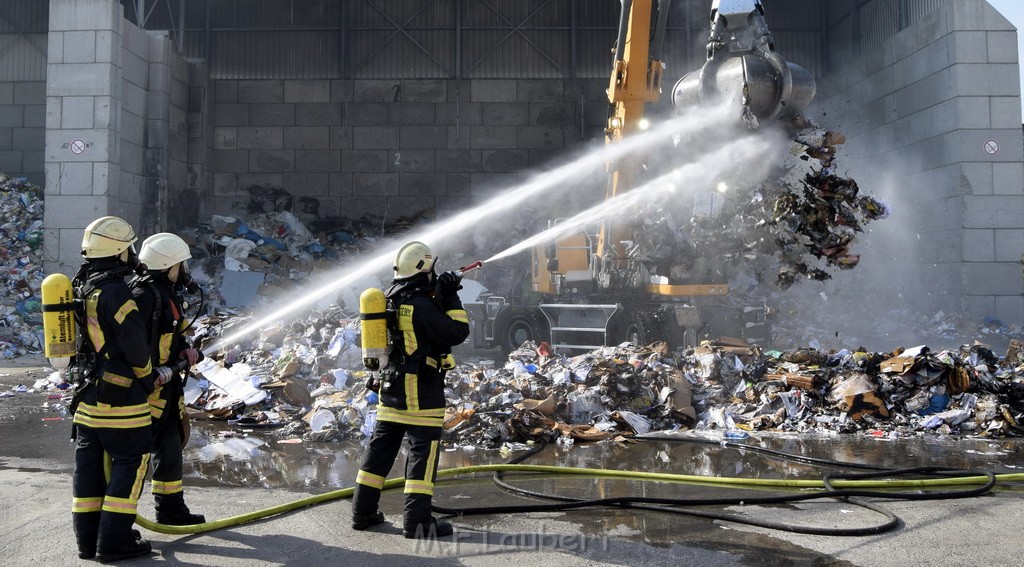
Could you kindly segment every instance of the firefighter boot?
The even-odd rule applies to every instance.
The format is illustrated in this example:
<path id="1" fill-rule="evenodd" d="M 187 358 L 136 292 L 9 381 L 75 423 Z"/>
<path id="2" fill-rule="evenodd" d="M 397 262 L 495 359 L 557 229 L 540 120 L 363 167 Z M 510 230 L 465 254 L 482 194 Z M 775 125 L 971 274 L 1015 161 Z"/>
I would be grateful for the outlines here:
<path id="1" fill-rule="evenodd" d="M 139 557 L 149 554 L 152 548 L 149 542 L 137 536 L 138 532 L 131 527 L 135 519 L 135 515 L 103 511 L 101 515 L 99 525 L 99 534 L 96 551 L 96 559 L 103 563 L 107 563 L 124 559 Z"/>
<path id="2" fill-rule="evenodd" d="M 96 512 L 76 512 L 72 513 L 74 531 L 78 548 L 78 557 L 82 559 L 91 559 L 95 557 L 101 512 Z"/>
<path id="3" fill-rule="evenodd" d="M 353 505 L 352 528 L 360 531 L 385 522 L 384 514 L 378 510 L 378 506 L 380 495 L 380 491 L 374 488 L 365 486 L 361 484 L 357 484 L 353 496 Z"/>
<path id="4" fill-rule="evenodd" d="M 450 523 L 438 520 L 431 516 L 431 497 L 423 494 L 407 494 L 404 512 L 404 519 L 403 534 L 406 539 L 434 539 L 453 535 L 453 528 Z"/>
<path id="5" fill-rule="evenodd" d="M 204 515 L 191 513 L 184 501 L 183 492 L 179 492 L 172 494 L 159 494 L 155 495 L 156 521 L 161 524 L 178 526 L 201 524 L 206 522 Z"/>

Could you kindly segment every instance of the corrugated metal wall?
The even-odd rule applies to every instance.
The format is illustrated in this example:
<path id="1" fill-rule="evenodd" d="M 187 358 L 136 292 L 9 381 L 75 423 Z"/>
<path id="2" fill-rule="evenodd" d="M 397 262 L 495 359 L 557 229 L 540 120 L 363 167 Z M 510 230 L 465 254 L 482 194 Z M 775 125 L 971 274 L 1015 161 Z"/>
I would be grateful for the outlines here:
<path id="1" fill-rule="evenodd" d="M 841 68 L 847 58 L 859 55 L 865 47 L 879 45 L 897 34 L 900 30 L 913 25 L 952 0 L 831 0 L 824 3 L 825 34 L 828 53 L 827 71 Z"/>
<path id="2" fill-rule="evenodd" d="M 347 30 L 344 48 L 338 51 L 343 59 L 342 76 L 349 78 L 446 78 L 454 75 L 456 67 L 454 39 L 450 31 L 454 26 L 457 2 L 453 0 L 356 0 L 348 3 L 348 11 L 343 16 Z"/>
<path id="3" fill-rule="evenodd" d="M 819 76 L 825 62 L 821 30 L 824 28 L 823 2 L 790 0 L 785 2 L 775 1 L 764 2 L 766 12 L 765 17 L 774 38 L 776 50 L 787 60 L 802 66 L 812 72 L 815 76 Z"/>
<path id="4" fill-rule="evenodd" d="M 615 0 L 147 0 L 152 10 L 144 25 L 148 29 L 182 29 L 182 52 L 187 57 L 207 59 L 213 78 L 602 78 L 608 75 L 621 4 Z M 825 66 L 821 37 L 824 15 L 822 3 L 816 0 L 776 0 L 768 3 L 768 19 L 779 49 L 785 56 L 817 73 Z M 663 58 L 669 65 L 665 78 L 673 79 L 702 64 L 705 54 L 710 0 L 673 0 Z M 135 11 L 132 0 L 121 0 L 130 20 Z"/>
<path id="5" fill-rule="evenodd" d="M 21 81 L 41 81 L 46 79 L 46 62 L 48 19 L 48 2 L 41 0 L 3 0 L 0 10 L 0 81 L 6 82 Z"/>
<path id="6" fill-rule="evenodd" d="M 857 52 L 862 50 L 864 46 L 875 46 L 894 36 L 899 31 L 900 17 L 898 10 L 898 2 L 891 0 L 871 0 L 862 5 L 858 11 L 860 30 L 860 47 Z"/>
<path id="7" fill-rule="evenodd" d="M 621 3 L 614 0 L 145 0 L 145 14 L 137 15 L 137 0 L 121 0 L 130 21 L 145 17 L 145 28 L 180 31 L 181 51 L 187 57 L 207 59 L 213 78 L 598 78 L 607 76 Z M 818 76 L 859 54 L 864 46 L 877 45 L 897 34 L 901 25 L 912 25 L 951 0 L 772 0 L 764 2 L 778 50 L 788 59 L 806 67 Z M 44 80 L 48 0 L 4 0 L 0 20 L 0 76 L 5 80 Z M 666 79 L 674 79 L 703 62 L 710 0 L 674 0 L 663 60 L 669 62 Z"/>
<path id="8" fill-rule="evenodd" d="M 952 0 L 907 0 L 908 24 L 912 25 L 933 12 L 951 1 Z"/>

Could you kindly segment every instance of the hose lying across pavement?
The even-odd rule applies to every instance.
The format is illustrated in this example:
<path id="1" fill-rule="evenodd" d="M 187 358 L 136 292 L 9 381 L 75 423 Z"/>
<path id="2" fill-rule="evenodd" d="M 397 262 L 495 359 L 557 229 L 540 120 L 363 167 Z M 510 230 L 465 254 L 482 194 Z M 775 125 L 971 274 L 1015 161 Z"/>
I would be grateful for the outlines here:
<path id="1" fill-rule="evenodd" d="M 433 506 L 435 512 L 454 516 L 487 514 L 559 511 L 598 506 L 613 506 L 702 517 L 785 531 L 818 535 L 857 536 L 882 533 L 898 526 L 900 519 L 883 507 L 851 497 L 867 497 L 910 500 L 943 499 L 961 498 L 980 495 L 990 490 L 997 482 L 995 475 L 986 471 L 955 470 L 936 467 L 919 467 L 915 468 L 850 475 L 826 475 L 822 482 L 825 490 L 797 495 L 762 497 L 683 499 L 640 497 L 620 497 L 589 500 L 527 490 L 505 482 L 500 471 L 494 474 L 494 483 L 508 491 L 525 496 L 560 501 L 564 504 L 503 506 L 453 509 Z M 776 504 L 823 498 L 840 499 L 847 503 L 871 510 L 885 517 L 884 523 L 858 528 L 828 528 L 798 525 L 757 519 L 739 515 L 680 508 L 686 506 Z M 919 492 L 902 493 L 858 490 L 838 490 L 834 488 L 835 480 L 846 478 L 862 479 L 900 476 L 909 474 L 947 475 L 951 477 L 984 476 L 989 480 L 980 487 L 974 489 L 923 493 Z M 794 457 L 805 462 L 811 458 L 742 444 L 723 443 L 724 446 L 755 450 L 786 458 Z M 650 436 L 640 439 L 692 442 L 719 444 L 706 440 L 691 438 Z M 874 466 L 817 459 L 812 459 L 815 463 L 842 466 L 853 464 L 860 468 L 882 469 Z M 518 463 L 539 451 L 543 445 L 513 460 L 510 464 Z M 886 486 L 891 486 L 899 481 L 889 481 Z"/>
<path id="2" fill-rule="evenodd" d="M 862 497 L 909 500 L 947 499 L 977 496 L 990 490 L 999 482 L 1023 482 L 1024 473 L 1002 474 L 973 470 L 956 470 L 933 467 L 893 470 L 867 465 L 816 459 L 738 443 L 723 443 L 696 438 L 646 436 L 637 439 L 644 440 L 708 443 L 738 449 L 759 451 L 789 459 L 826 465 L 873 469 L 879 472 L 842 475 L 827 475 L 821 480 L 770 479 L 708 476 L 522 464 L 521 462 L 543 449 L 544 444 L 506 464 L 492 464 L 457 467 L 438 471 L 437 479 L 489 472 L 495 473 L 495 482 L 503 488 L 532 497 L 560 501 L 552 504 L 533 504 L 471 508 L 446 508 L 433 506 L 435 512 L 454 516 L 506 513 L 520 513 L 567 510 L 599 506 L 612 506 L 705 517 L 793 532 L 826 535 L 865 535 L 881 533 L 895 528 L 899 521 L 895 515 L 874 504 L 850 498 Z M 625 497 L 588 500 L 530 491 L 515 487 L 502 480 L 501 475 L 510 472 L 694 484 L 743 489 L 802 490 L 799 494 L 781 496 L 701 499 L 684 499 Z M 824 498 L 839 499 L 871 510 L 886 517 L 885 523 L 861 528 L 820 528 L 757 520 L 737 515 L 681 508 L 687 506 L 770 504 L 819 499 Z M 175 526 L 160 524 L 140 516 L 135 517 L 139 526 L 158 533 L 180 535 L 214 531 L 314 505 L 351 496 L 355 488 L 348 487 L 274 506 L 261 510 L 195 525 Z M 922 479 L 887 479 L 908 474 L 933 475 L 937 477 Z M 384 489 L 403 486 L 405 478 L 387 479 Z M 953 486 L 974 488 L 956 490 L 917 492 Z M 892 492 L 893 489 L 907 489 L 915 492 Z"/>

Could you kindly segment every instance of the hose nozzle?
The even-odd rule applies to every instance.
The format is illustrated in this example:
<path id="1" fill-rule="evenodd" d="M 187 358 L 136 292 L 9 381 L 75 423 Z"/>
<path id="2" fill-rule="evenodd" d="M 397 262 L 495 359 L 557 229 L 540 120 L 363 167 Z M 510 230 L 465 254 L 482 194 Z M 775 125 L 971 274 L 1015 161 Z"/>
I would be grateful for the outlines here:
<path id="1" fill-rule="evenodd" d="M 483 266 L 483 261 L 476 261 L 466 266 L 462 267 L 455 271 L 455 273 L 460 279 L 465 276 L 465 274 L 469 272 L 477 269 Z"/>

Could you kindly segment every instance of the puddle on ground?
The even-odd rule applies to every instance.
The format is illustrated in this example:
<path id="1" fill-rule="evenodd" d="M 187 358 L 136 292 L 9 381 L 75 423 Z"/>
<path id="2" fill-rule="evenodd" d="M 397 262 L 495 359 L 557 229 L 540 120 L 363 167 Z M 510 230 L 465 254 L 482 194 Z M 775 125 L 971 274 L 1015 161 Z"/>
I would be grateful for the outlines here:
<path id="1" fill-rule="evenodd" d="M 749 438 L 726 447 L 716 442 L 708 443 L 653 441 L 624 444 L 609 442 L 576 445 L 570 448 L 552 445 L 530 458 L 526 463 L 587 468 L 601 468 L 709 476 L 765 478 L 817 478 L 829 473 L 849 469 L 808 464 L 736 447 L 743 444 L 801 456 L 898 468 L 929 466 L 986 469 L 998 472 L 1024 472 L 1020 458 L 1021 442 L 1013 439 L 992 440 L 963 438 L 917 437 L 892 440 L 866 437 L 812 437 L 771 434 Z M 365 442 L 351 440 L 331 443 L 282 443 L 273 433 L 245 432 L 216 422 L 195 425 L 185 455 L 187 476 L 193 484 L 289 488 L 322 492 L 352 485 L 365 448 Z M 442 451 L 440 467 L 446 468 L 505 462 L 522 453 L 462 447 Z M 404 459 L 404 451 L 392 473 L 398 475 Z"/>

